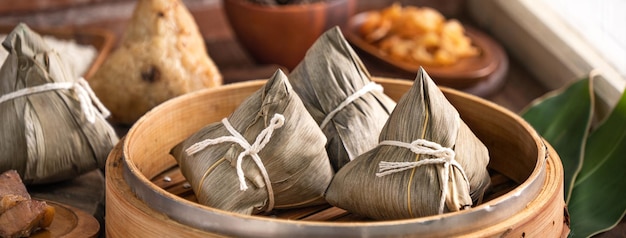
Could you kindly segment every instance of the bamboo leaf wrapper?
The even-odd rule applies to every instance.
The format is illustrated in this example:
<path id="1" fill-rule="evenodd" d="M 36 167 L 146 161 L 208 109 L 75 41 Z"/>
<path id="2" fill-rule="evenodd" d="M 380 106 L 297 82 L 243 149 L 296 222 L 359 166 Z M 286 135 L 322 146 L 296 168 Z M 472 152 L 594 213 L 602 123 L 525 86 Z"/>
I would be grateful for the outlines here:
<path id="1" fill-rule="evenodd" d="M 449 102 L 423 69 L 420 69 L 412 87 L 399 101 L 380 134 L 378 146 L 345 165 L 335 176 L 325 195 L 329 203 L 354 213 L 381 220 L 421 217 L 462 210 L 480 202 L 485 190 L 491 181 L 486 169 L 489 159 L 487 149 L 461 119 L 457 111 Z"/>
<path id="2" fill-rule="evenodd" d="M 290 81 L 308 111 L 319 125 L 328 139 L 328 143 L 326 147 L 331 163 L 336 171 L 361 154 L 371 149 L 377 145 L 377 138 L 395 105 L 394 101 L 382 92 L 382 86 L 372 83 L 370 75 L 357 55 L 343 36 L 339 28 L 335 27 L 326 32 L 311 46 L 302 62 L 296 66 L 289 76 Z"/>
<path id="3" fill-rule="evenodd" d="M 183 174 L 191 185 L 200 203 L 219 209 L 245 214 L 255 214 L 270 211 L 275 208 L 293 208 L 326 203 L 323 194 L 334 174 L 324 148 L 326 138 L 315 122 L 307 112 L 302 103 L 291 87 L 284 72 L 278 70 L 263 88 L 250 95 L 227 119 L 206 126 L 175 147 L 171 153 L 177 160 Z M 277 117 L 283 117 L 284 121 L 280 123 L 275 122 Z M 206 146 L 197 147 L 206 142 Z"/>
<path id="4" fill-rule="evenodd" d="M 0 130 L 0 171 L 12 169 L 18 170 L 25 184 L 36 184 L 56 182 L 74 177 L 97 168 L 103 168 L 107 155 L 118 140 L 114 130 L 105 119 L 106 109 L 101 106 L 84 79 L 77 79 L 56 52 L 45 44 L 42 38 L 24 24 L 19 24 L 8 36 L 2 44 L 10 54 L 0 69 Z"/>

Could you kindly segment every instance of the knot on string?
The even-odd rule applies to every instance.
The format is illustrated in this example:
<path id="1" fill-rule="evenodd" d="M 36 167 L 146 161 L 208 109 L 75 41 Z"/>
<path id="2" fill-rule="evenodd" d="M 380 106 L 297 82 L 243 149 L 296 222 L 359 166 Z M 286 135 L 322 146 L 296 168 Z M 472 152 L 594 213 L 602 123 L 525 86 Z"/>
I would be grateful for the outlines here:
<path id="1" fill-rule="evenodd" d="M 371 91 L 383 92 L 383 87 L 380 85 L 374 82 L 370 82 L 360 89 L 351 95 L 349 96 L 332 111 L 326 115 L 326 116 L 320 125 L 320 128 L 324 128 L 336 114 L 348 105 L 357 99 L 363 96 Z"/>
<path id="2" fill-rule="evenodd" d="M 238 177 L 240 184 L 240 189 L 244 191 L 248 189 L 245 179 L 242 167 L 242 161 L 245 156 L 250 156 L 259 168 L 266 182 L 266 184 L 269 180 L 269 177 L 265 168 L 258 154 L 259 151 L 264 148 L 269 141 L 275 129 L 282 127 L 285 119 L 283 115 L 279 114 L 275 114 L 267 127 L 260 132 L 253 144 L 249 144 L 247 140 L 237 131 L 232 126 L 226 118 L 222 119 L 222 123 L 231 134 L 231 136 L 224 136 L 213 139 L 206 139 L 196 143 L 187 148 L 185 152 L 190 156 L 204 149 L 209 146 L 226 142 L 231 142 L 239 144 L 244 149 L 238 156 L 236 162 L 236 168 Z M 266 186 L 271 189 L 269 182 Z"/>
<path id="3" fill-rule="evenodd" d="M 82 110 L 85 114 L 87 120 L 91 123 L 95 123 L 96 113 L 99 111 L 103 118 L 107 118 L 110 114 L 110 113 L 98 98 L 90 87 L 88 83 L 85 79 L 81 77 L 73 85 L 71 89 L 75 92 L 80 101 Z"/>
<path id="4" fill-rule="evenodd" d="M 375 176 L 380 177 L 410 169 L 426 165 L 432 165 L 443 164 L 443 175 L 440 179 L 440 183 L 442 192 L 439 209 L 439 214 L 443 213 L 445 203 L 445 199 L 447 195 L 449 177 L 452 172 L 452 167 L 456 167 L 459 171 L 466 182 L 466 184 L 469 188 L 469 182 L 463 168 L 461 166 L 455 159 L 455 152 L 450 148 L 444 147 L 437 143 L 423 139 L 418 139 L 410 143 L 388 140 L 380 142 L 379 145 L 385 145 L 401 147 L 409 149 L 415 154 L 432 156 L 429 158 L 425 158 L 418 161 L 410 162 L 393 162 L 381 161 L 379 164 L 379 171 Z"/>
<path id="5" fill-rule="evenodd" d="M 380 142 L 379 145 L 387 145 L 401 147 L 409 149 L 415 154 L 428 155 L 434 157 L 414 162 L 393 162 L 381 161 L 379 164 L 379 171 L 376 175 L 379 177 L 417 167 L 428 164 L 442 164 L 457 163 L 454 159 L 455 153 L 452 149 L 441 146 L 437 143 L 422 139 L 418 139 L 410 143 L 389 140 Z"/>
<path id="6" fill-rule="evenodd" d="M 62 82 L 48 83 L 32 87 L 24 88 L 4 95 L 0 97 L 0 104 L 19 97 L 50 91 L 59 90 L 71 90 L 76 96 L 81 105 L 81 109 L 85 115 L 87 122 L 94 123 L 98 112 L 105 118 L 109 116 L 110 112 L 106 108 L 96 96 L 85 79 L 81 77 L 75 82 Z"/>

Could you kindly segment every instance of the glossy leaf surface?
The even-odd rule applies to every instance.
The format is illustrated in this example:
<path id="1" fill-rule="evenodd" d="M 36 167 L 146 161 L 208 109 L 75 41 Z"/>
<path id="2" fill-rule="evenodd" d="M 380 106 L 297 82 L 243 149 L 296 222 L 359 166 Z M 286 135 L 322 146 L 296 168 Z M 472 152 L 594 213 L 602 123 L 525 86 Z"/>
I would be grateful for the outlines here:
<path id="1" fill-rule="evenodd" d="M 585 144 L 593 114 L 593 96 L 591 84 L 589 79 L 583 79 L 566 88 L 552 92 L 534 101 L 532 105 L 523 112 L 522 116 L 528 122 L 553 146 L 559 155 L 562 161 L 564 169 L 564 192 L 566 201 L 569 200 L 569 196 L 576 174 L 580 171 L 583 161 Z"/>

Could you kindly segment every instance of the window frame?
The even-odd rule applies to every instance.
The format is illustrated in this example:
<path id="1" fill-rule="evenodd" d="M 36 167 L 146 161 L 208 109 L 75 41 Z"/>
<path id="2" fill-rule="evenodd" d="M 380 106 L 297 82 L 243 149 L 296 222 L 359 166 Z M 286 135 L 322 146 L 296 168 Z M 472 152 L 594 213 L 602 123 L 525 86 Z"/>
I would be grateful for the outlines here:
<path id="1" fill-rule="evenodd" d="M 626 84 L 626 80 L 584 39 L 544 2 L 535 0 L 468 0 L 467 4 L 469 16 L 482 28 L 495 37 L 506 48 L 508 53 L 513 57 L 548 89 L 553 90 L 569 84 L 581 78 L 592 75 L 594 79 L 594 89 L 597 96 L 596 105 L 602 117 L 613 107 L 620 98 Z"/>

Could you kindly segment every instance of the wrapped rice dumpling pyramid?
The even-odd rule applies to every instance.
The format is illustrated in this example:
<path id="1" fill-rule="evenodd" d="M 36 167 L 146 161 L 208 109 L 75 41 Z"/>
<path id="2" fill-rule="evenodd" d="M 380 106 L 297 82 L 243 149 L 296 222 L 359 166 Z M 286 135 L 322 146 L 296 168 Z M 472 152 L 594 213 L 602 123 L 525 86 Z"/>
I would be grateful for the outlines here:
<path id="1" fill-rule="evenodd" d="M 326 197 L 329 203 L 354 213 L 381 220 L 411 218 L 433 215 L 462 210 L 479 202 L 491 180 L 486 169 L 489 159 L 487 149 L 460 118 L 458 113 L 426 73 L 421 68 L 412 88 L 401 98 L 381 133 L 378 146 L 353 160 L 338 171 L 326 193 Z"/>
<path id="2" fill-rule="evenodd" d="M 131 124 L 153 107 L 171 98 L 193 91 L 222 84 L 222 77 L 216 66 L 207 53 L 204 41 L 192 16 L 180 0 L 139 0 L 125 32 L 119 48 L 112 52 L 96 73 L 89 80 L 95 92 L 112 113 L 112 120 L 118 123 Z"/>
<path id="3" fill-rule="evenodd" d="M 289 75 L 289 79 L 294 89 L 301 98 L 306 108 L 320 126 L 329 141 L 326 147 L 332 166 L 336 171 L 359 155 L 377 146 L 377 138 L 395 105 L 394 101 L 383 93 L 382 86 L 376 84 L 370 80 L 371 76 L 342 34 L 339 28 L 335 27 L 326 32 L 311 46 L 303 60 Z"/>
<path id="4" fill-rule="evenodd" d="M 114 131 L 104 118 L 108 112 L 99 102 L 84 79 L 76 79 L 71 70 L 53 49 L 48 47 L 40 36 L 25 25 L 20 23 L 8 36 L 2 44 L 10 54 L 0 69 L 0 172 L 12 169 L 18 170 L 25 184 L 49 183 L 71 178 L 94 169 L 103 167 L 108 154 L 118 140 Z"/>
<path id="5" fill-rule="evenodd" d="M 279 70 L 264 86 L 249 97 L 227 118 L 203 128 L 175 147 L 171 153 L 177 160 L 183 174 L 191 185 L 199 202 L 214 208 L 245 214 L 255 214 L 269 211 L 275 208 L 292 208 L 326 203 L 323 194 L 334 174 L 325 151 L 326 138 L 315 122 L 308 113 L 288 82 L 286 75 Z"/>

